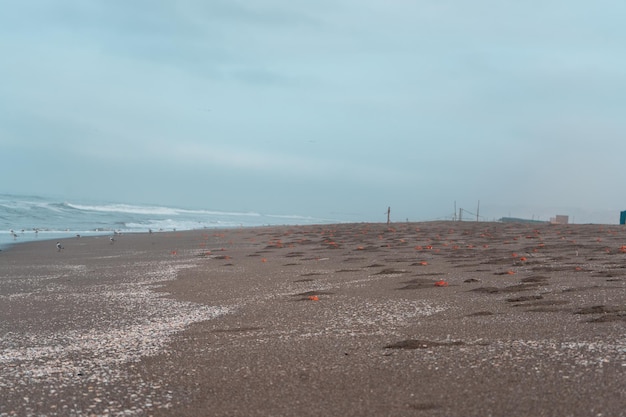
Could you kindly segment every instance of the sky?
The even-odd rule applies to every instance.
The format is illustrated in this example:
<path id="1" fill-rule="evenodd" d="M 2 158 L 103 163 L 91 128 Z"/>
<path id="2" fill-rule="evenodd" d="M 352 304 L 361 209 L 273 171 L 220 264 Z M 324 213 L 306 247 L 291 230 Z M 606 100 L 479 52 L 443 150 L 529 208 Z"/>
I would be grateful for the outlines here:
<path id="1" fill-rule="evenodd" d="M 307 215 L 341 220 L 384 221 L 390 206 L 392 221 L 449 219 L 459 209 L 486 220 L 509 216 L 546 220 L 557 214 L 568 214 L 581 222 L 617 222 L 626 205 L 623 173 L 626 160 L 626 25 L 626 3 L 622 0 L 471 0 L 247 0 L 23 0 L 0 0 L 0 192 L 220 210 L 250 210 L 267 213 Z"/>

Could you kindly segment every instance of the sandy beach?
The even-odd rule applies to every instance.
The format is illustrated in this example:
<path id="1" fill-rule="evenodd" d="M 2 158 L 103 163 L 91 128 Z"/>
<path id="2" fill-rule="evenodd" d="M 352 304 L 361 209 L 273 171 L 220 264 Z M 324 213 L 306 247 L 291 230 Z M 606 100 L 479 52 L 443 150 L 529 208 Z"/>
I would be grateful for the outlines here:
<path id="1" fill-rule="evenodd" d="M 140 234 L 64 239 L 60 251 L 53 240 L 22 244 L 0 251 L 0 416 L 538 416 L 626 416 L 626 229 L 619 226 L 485 223 L 481 222 L 431 222 L 427 223 L 361 224 L 269 227 Z"/>

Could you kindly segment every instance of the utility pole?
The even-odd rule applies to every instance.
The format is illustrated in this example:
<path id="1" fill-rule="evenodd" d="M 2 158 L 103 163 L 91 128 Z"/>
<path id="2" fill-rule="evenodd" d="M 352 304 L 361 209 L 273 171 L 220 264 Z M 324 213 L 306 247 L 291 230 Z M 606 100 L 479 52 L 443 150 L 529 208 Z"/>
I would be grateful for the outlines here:
<path id="1" fill-rule="evenodd" d="M 479 216 L 480 204 L 480 200 L 478 200 L 478 204 L 477 208 L 476 219 L 477 223 L 479 220 Z"/>

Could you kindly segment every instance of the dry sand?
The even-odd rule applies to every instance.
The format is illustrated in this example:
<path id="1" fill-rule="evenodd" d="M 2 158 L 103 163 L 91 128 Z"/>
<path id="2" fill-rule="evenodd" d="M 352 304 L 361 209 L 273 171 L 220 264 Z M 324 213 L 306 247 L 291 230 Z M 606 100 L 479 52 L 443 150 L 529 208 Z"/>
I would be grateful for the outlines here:
<path id="1" fill-rule="evenodd" d="M 122 235 L 112 244 L 107 237 L 64 239 L 62 252 L 50 241 L 18 245 L 0 253 L 0 416 L 80 416 L 85 415 L 178 416 L 626 416 L 626 229 L 618 226 L 432 222 L 399 224 L 354 224 Z"/>

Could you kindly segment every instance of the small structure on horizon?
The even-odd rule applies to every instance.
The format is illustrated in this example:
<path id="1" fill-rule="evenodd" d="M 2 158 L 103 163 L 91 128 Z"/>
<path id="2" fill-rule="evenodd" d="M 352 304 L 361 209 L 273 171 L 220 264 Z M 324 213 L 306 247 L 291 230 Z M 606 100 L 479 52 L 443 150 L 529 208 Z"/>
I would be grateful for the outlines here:
<path id="1" fill-rule="evenodd" d="M 567 215 L 557 215 L 554 217 L 550 218 L 550 223 L 553 224 L 568 224 L 569 222 L 569 216 Z"/>
<path id="2" fill-rule="evenodd" d="M 626 225 L 626 211 L 621 211 L 620 214 L 620 225 Z"/>

